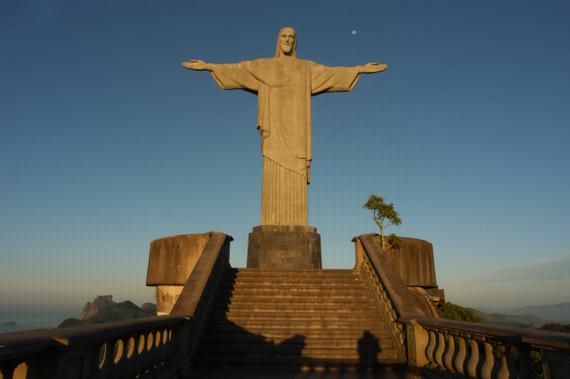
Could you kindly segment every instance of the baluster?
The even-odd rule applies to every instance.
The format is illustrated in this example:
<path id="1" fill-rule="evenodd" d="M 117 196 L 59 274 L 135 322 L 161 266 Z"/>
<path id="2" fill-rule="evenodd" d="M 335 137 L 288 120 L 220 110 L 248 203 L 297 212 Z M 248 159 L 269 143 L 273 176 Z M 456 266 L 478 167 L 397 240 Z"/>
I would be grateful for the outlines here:
<path id="1" fill-rule="evenodd" d="M 435 366 L 435 359 L 434 355 L 436 343 L 436 337 L 435 333 L 431 330 L 429 330 L 429 339 L 428 344 L 426 348 L 426 357 L 430 363 L 431 366 Z"/>
<path id="2" fill-rule="evenodd" d="M 510 378 L 521 378 L 520 367 L 517 367 L 514 361 L 514 357 L 515 353 L 520 358 L 520 352 L 515 346 L 509 345 L 505 345 L 505 355 L 507 367 L 509 371 Z"/>
<path id="3" fill-rule="evenodd" d="M 8 379 L 12 378 L 14 373 L 14 371 L 17 365 L 14 363 L 10 362 L 10 363 L 4 365 L 1 369 L 1 374 L 5 374 L 5 378 Z"/>
<path id="4" fill-rule="evenodd" d="M 534 368 L 531 357 L 531 350 L 529 345 L 523 345 L 519 347 L 519 357 L 520 377 L 526 379 L 537 379 L 537 374 Z"/>
<path id="5" fill-rule="evenodd" d="M 472 378 L 477 379 L 477 367 L 479 363 L 480 358 L 478 342 L 474 339 L 470 338 L 469 341 L 469 359 L 467 363 L 467 374 Z"/>
<path id="6" fill-rule="evenodd" d="M 508 379 L 510 376 L 510 372 L 507 361 L 507 349 L 504 345 L 500 345 L 498 348 L 500 354 L 499 369 L 497 373 L 497 379 Z"/>
<path id="7" fill-rule="evenodd" d="M 443 363 L 443 354 L 445 347 L 445 338 L 443 334 L 438 331 L 437 332 L 437 346 L 435 352 L 435 360 L 437 365 L 439 369 L 445 370 L 444 364 Z"/>
<path id="8" fill-rule="evenodd" d="M 542 357 L 542 374 L 543 374 L 542 378 L 547 379 L 554 379 L 551 368 L 550 364 L 550 360 L 548 356 L 545 352 L 544 350 L 540 352 Z M 565 374 L 561 374 L 564 375 L 568 373 L 565 369 Z"/>
<path id="9" fill-rule="evenodd" d="M 483 342 L 484 350 L 484 362 L 481 368 L 481 379 L 491 379 L 492 372 L 495 362 L 493 354 L 493 346 L 489 342 L 485 341 Z"/>
<path id="10" fill-rule="evenodd" d="M 455 357 L 454 363 L 455 371 L 460 374 L 463 375 L 465 374 L 464 365 L 467 352 L 465 340 L 463 337 L 459 336 L 458 338 L 457 336 L 457 353 Z"/>
<path id="11" fill-rule="evenodd" d="M 455 372 L 453 365 L 453 359 L 456 349 L 455 344 L 455 340 L 453 335 L 447 334 L 446 339 L 446 347 L 443 360 L 444 360 L 444 364 L 446 368 L 452 372 Z"/>

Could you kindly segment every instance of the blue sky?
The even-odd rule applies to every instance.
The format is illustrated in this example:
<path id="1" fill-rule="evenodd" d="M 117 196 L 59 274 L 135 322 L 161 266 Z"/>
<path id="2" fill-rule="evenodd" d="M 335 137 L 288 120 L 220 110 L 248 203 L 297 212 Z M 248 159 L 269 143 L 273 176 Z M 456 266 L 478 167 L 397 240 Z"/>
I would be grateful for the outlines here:
<path id="1" fill-rule="evenodd" d="M 285 3 L 265 1 L 216 2 L 166 1 L 0 1 L 0 310 L 23 304 L 77 307 L 99 294 L 113 294 L 117 300 L 152 301 L 153 290 L 144 286 L 149 242 L 162 236 L 218 230 L 235 236 L 230 259 L 235 267 L 245 267 L 248 231 L 259 222 L 261 162 L 256 124 L 256 96 L 240 91 L 221 91 L 207 73 L 182 70 L 180 62 L 196 57 L 218 64 L 274 55 L 276 33 L 282 26 L 291 25 L 298 31 L 298 57 L 329 65 L 358 65 L 377 60 L 390 64 L 388 72 L 363 77 L 352 93 L 323 95 L 313 99 L 314 151 L 309 219 L 321 234 L 325 267 L 350 267 L 355 263 L 351 237 L 376 230 L 370 216 L 361 206 L 370 193 L 379 193 L 397 206 L 404 224 L 391 232 L 428 240 L 434 244 L 438 280 L 451 301 L 472 306 L 502 307 L 570 301 L 570 148 L 570 34 L 568 28 L 570 5 L 567 1 L 292 1 Z"/>

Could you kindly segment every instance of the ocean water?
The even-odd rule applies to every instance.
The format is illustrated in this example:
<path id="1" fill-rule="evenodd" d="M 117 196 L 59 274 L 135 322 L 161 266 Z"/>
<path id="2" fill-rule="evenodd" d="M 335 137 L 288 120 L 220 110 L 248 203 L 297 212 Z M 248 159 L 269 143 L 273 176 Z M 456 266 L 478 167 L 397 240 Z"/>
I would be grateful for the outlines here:
<path id="1" fill-rule="evenodd" d="M 20 305 L 0 304 L 0 333 L 8 333 L 36 329 L 45 329 L 57 327 L 64 319 L 79 316 L 79 311 L 73 308 L 67 307 L 37 306 L 33 305 Z M 8 323 L 15 323 L 15 326 L 8 326 Z"/>

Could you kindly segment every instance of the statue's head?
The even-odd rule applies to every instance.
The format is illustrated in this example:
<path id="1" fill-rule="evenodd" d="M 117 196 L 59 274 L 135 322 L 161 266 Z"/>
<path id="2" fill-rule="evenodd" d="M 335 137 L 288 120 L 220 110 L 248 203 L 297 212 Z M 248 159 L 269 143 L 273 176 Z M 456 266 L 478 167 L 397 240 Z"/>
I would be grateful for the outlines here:
<path id="1" fill-rule="evenodd" d="M 296 45 L 297 47 L 296 33 L 294 29 L 290 27 L 283 27 L 279 32 L 277 41 L 276 52 L 275 57 L 289 56 L 296 57 Z"/>

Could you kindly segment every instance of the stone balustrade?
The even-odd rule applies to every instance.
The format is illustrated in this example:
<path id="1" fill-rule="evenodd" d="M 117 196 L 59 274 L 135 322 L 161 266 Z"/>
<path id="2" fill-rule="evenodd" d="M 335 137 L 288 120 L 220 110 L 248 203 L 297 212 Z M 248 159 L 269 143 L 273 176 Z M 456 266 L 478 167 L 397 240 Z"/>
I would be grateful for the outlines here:
<path id="1" fill-rule="evenodd" d="M 190 326 L 189 317 L 171 316 L 161 316 L 125 321 L 112 322 L 95 325 L 11 333 L 0 335 L 0 378 L 5 379 L 42 378 L 113 378 L 140 377 L 160 377 L 173 374 L 182 369 L 185 364 L 180 353 L 185 350 L 186 341 L 180 337 L 186 334 L 185 330 Z"/>
<path id="2" fill-rule="evenodd" d="M 229 266 L 229 245 L 232 238 L 222 233 L 210 232 L 208 242 L 190 274 L 171 315 L 71 327 L 0 334 L 0 379 L 54 379 L 143 378 L 173 379 L 189 377 L 195 352 L 223 273 Z"/>
<path id="3" fill-rule="evenodd" d="M 423 319 L 400 319 L 401 323 L 406 326 L 406 340 L 409 364 L 416 367 L 425 367 L 434 371 L 448 373 L 455 377 L 465 377 L 477 379 L 508 379 L 512 378 L 531 379 L 570 379 L 570 335 L 531 329 L 506 327 L 502 326 L 445 320 Z"/>
<path id="4" fill-rule="evenodd" d="M 379 310 L 379 315 L 386 318 L 390 327 L 389 331 L 392 335 L 393 339 L 399 342 L 397 348 L 400 352 L 401 358 L 405 359 L 405 349 L 404 326 L 397 321 L 402 318 L 422 318 L 430 315 L 424 310 L 425 306 L 421 301 L 414 297 L 394 268 L 380 245 L 378 236 L 373 234 L 359 235 L 352 240 L 355 244 L 356 265 L 355 269 L 360 271 Z"/>
<path id="5" fill-rule="evenodd" d="M 375 268 L 374 262 L 369 255 L 364 253 L 360 257 L 357 268 L 362 274 L 372 294 L 377 306 L 382 310 L 378 313 L 386 315 L 391 334 L 398 342 L 399 340 L 401 350 L 403 350 L 404 344 L 403 325 L 397 322 L 399 315 L 396 306 L 391 300 L 391 298 L 387 292 L 380 275 Z"/>

